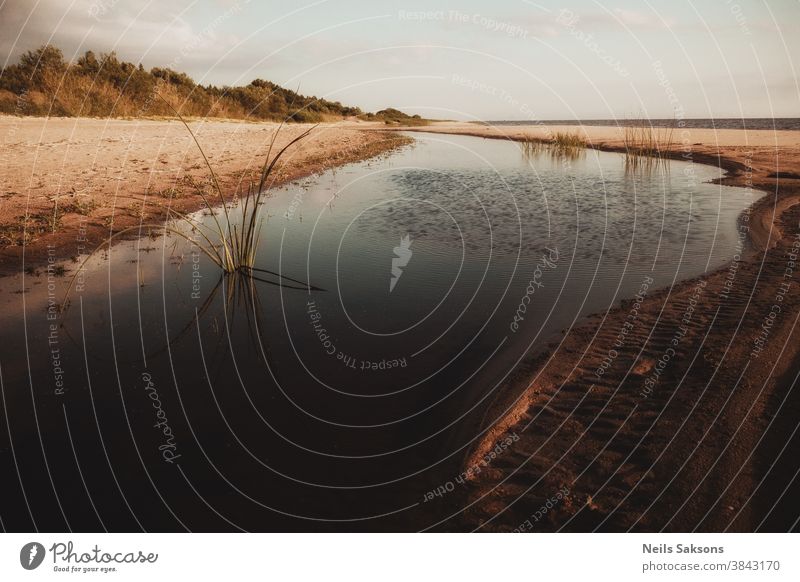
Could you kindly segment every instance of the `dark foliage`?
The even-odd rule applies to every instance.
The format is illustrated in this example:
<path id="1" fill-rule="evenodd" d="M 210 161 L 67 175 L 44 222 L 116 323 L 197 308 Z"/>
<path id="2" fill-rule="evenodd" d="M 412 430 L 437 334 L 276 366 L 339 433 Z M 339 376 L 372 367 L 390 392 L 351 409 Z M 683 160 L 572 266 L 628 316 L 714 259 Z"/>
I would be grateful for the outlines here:
<path id="1" fill-rule="evenodd" d="M 22 55 L 18 63 L 7 67 L 0 74 L 0 112 L 21 115 L 89 116 L 106 117 L 171 116 L 170 108 L 155 96 L 160 93 L 184 116 L 266 120 L 292 120 L 300 122 L 318 122 L 363 114 L 360 109 L 335 102 L 302 95 L 258 78 L 247 86 L 221 87 L 197 85 L 187 74 L 156 66 L 148 71 L 142 65 L 119 60 L 114 52 L 97 55 L 89 50 L 74 63 L 68 63 L 58 48 L 47 45 Z"/>

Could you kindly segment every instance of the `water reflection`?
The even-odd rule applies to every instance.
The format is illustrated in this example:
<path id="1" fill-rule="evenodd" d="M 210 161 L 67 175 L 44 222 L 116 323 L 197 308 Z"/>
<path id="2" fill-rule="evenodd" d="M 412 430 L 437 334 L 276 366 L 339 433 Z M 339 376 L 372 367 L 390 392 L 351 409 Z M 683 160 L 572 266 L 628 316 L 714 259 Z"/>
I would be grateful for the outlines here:
<path id="1" fill-rule="evenodd" d="M 670 172 L 670 158 L 664 155 L 648 155 L 633 153 L 626 153 L 624 156 L 624 166 L 626 175 L 634 176 L 639 175 L 649 176 L 657 172 L 666 173 Z"/>
<path id="2" fill-rule="evenodd" d="M 586 153 L 586 147 L 582 145 L 574 145 L 566 143 L 553 142 L 541 140 L 526 140 L 518 142 L 524 158 L 534 161 L 543 156 L 548 156 L 551 160 L 556 162 L 571 161 L 577 161 L 585 157 Z"/>
<path id="3" fill-rule="evenodd" d="M 219 268 L 181 236 L 123 242 L 91 259 L 70 309 L 50 319 L 51 292 L 60 299 L 72 274 L 51 280 L 47 272 L 0 281 L 0 328 L 4 404 L 14 445 L 4 442 L 0 456 L 38 500 L 34 515 L 38 529 L 133 530 L 406 530 L 434 526 L 458 507 L 458 491 L 430 502 L 425 494 L 460 475 L 463 458 L 485 423 L 486 404 L 513 389 L 508 379 L 518 362 L 587 314 L 604 310 L 637 292 L 645 276 L 664 286 L 722 264 L 738 250 L 737 214 L 752 200 L 748 191 L 700 183 L 719 175 L 716 169 L 697 166 L 689 183 L 682 172 L 642 174 L 630 180 L 619 155 L 588 150 L 566 164 L 543 149 L 539 157 L 523 158 L 516 143 L 454 136 L 419 136 L 418 145 L 384 160 L 351 165 L 275 191 L 264 203 L 265 220 L 253 276 L 221 275 Z M 21 491 L 11 480 L 2 512 L 7 529 L 33 529 Z"/>

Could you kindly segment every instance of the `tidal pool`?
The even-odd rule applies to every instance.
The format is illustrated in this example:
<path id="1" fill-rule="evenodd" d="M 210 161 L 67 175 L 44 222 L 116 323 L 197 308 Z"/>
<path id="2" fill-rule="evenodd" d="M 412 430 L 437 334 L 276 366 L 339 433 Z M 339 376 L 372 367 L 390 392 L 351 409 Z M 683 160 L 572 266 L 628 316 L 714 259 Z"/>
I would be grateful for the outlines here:
<path id="1" fill-rule="evenodd" d="M 78 263 L 67 261 L 64 277 L 52 269 L 0 280 L 3 408 L 0 456 L 5 476 L 2 520 L 9 531 L 160 531 L 415 530 L 433 527 L 459 509 L 460 476 L 465 454 L 489 422 L 485 409 L 500 390 L 514 390 L 507 378 L 524 357 L 543 348 L 586 315 L 608 309 L 639 291 L 644 281 L 654 290 L 720 267 L 741 252 L 745 239 L 736 219 L 753 201 L 753 192 L 707 183 L 721 174 L 717 168 L 677 161 L 649 172 L 627 171 L 621 155 L 590 151 L 566 157 L 546 150 L 525 156 L 514 142 L 415 133 L 416 143 L 384 158 L 350 165 L 275 190 L 262 208 L 264 222 L 258 257 L 258 280 L 225 276 L 195 246 L 174 235 L 123 242 L 89 260 L 64 314 L 55 309 Z M 209 213 L 197 213 L 197 218 L 211 225 Z"/>

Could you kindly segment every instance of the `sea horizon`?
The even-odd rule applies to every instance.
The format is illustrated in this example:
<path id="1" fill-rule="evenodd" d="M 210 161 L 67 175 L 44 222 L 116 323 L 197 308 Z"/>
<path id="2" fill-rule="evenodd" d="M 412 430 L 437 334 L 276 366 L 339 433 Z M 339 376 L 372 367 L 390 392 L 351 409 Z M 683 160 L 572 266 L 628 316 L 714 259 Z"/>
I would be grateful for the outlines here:
<path id="1" fill-rule="evenodd" d="M 792 130 L 800 130 L 800 117 L 755 117 L 693 118 L 621 118 L 553 119 L 529 120 L 496 120 L 476 121 L 476 123 L 505 126 L 545 125 L 596 126 L 612 126 L 629 127 L 647 125 L 654 127 L 682 127 L 700 129 L 730 129 L 775 130 L 783 131 Z"/>

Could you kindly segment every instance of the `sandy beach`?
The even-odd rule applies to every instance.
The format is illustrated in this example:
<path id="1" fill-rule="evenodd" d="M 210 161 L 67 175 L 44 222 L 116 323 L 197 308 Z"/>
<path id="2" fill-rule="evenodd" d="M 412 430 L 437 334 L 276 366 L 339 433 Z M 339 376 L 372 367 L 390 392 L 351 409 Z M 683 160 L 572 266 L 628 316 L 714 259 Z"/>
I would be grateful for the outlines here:
<path id="1" fill-rule="evenodd" d="M 0 194 L 0 274 L 18 273 L 25 266 L 39 266 L 51 244 L 61 259 L 67 259 L 83 250 L 91 250 L 111 234 L 138 224 L 158 224 L 166 220 L 168 207 L 185 213 L 204 206 L 196 185 L 211 193 L 209 172 L 187 129 L 177 120 L 129 120 L 0 116 L 0 133 L 3 137 L 0 172 L 3 190 Z M 406 143 L 406 139 L 390 133 L 358 131 L 357 127 L 383 125 L 355 121 L 320 124 L 306 140 L 287 151 L 275 185 L 323 171 L 331 167 L 375 156 Z M 231 196 L 258 176 L 272 136 L 279 126 L 275 124 L 209 120 L 189 122 L 212 164 L 225 194 Z M 283 127 L 275 144 L 278 149 L 313 125 L 293 124 Z"/>
<path id="2" fill-rule="evenodd" d="M 422 128 L 413 128 L 414 131 L 461 134 L 481 137 L 519 140 L 532 138 L 546 140 L 558 132 L 576 133 L 586 139 L 590 145 L 599 149 L 612 149 L 623 145 L 624 127 L 565 125 L 550 125 L 546 123 L 514 125 L 495 125 L 466 122 L 434 122 Z M 685 128 L 676 127 L 673 132 L 673 140 L 676 146 L 691 145 L 696 152 L 715 152 L 720 148 L 719 153 L 724 154 L 727 148 L 749 147 L 758 148 L 800 148 L 800 131 L 785 131 Z"/>
<path id="3" fill-rule="evenodd" d="M 564 330 L 561 340 L 517 371 L 486 416 L 485 435 L 464 461 L 464 468 L 486 467 L 473 477 L 463 501 L 467 510 L 452 517 L 453 528 L 489 531 L 755 531 L 785 531 L 791 527 L 790 512 L 782 512 L 795 492 L 799 461 L 788 453 L 797 449 L 796 419 L 800 408 L 800 395 L 790 388 L 800 367 L 796 326 L 800 308 L 797 280 L 800 221 L 800 131 L 676 130 L 668 157 L 716 165 L 728 172 L 719 183 L 762 191 L 764 195 L 740 219 L 743 247 L 724 267 L 706 276 L 664 289 L 643 288 L 639 297 Z M 482 126 L 466 123 L 439 123 L 425 130 L 500 139 L 546 139 L 556 131 L 581 132 L 591 148 L 624 152 L 622 129 L 613 127 Z M 502 458 L 484 464 L 485 455 L 510 435 L 520 439 Z"/>
<path id="4" fill-rule="evenodd" d="M 0 561 L 0 578 L 112 572 L 126 579 L 269 573 L 272 577 L 361 582 L 444 576 L 461 582 L 511 579 L 531 570 L 545 577 L 625 581 L 761 571 L 772 582 L 797 579 L 791 533 L 800 533 L 800 42 L 800 1 L 638 3 L 619 0 L 576 2 L 288 3 L 208 0 L 157 2 L 2 0 L 0 6 L 0 418 L 1 526 L 10 558 Z M 388 544 L 371 534 L 436 533 L 422 542 L 408 536 Z M 533 548 L 525 536 L 469 536 L 465 533 L 535 533 Z"/>
<path id="5" fill-rule="evenodd" d="M 781 520 L 780 505 L 792 495 L 798 461 L 783 454 L 797 445 L 796 416 L 800 409 L 800 395 L 787 389 L 799 368 L 796 325 L 800 307 L 795 262 L 800 243 L 800 132 L 693 129 L 676 133 L 669 157 L 719 166 L 728 172 L 721 183 L 765 192 L 741 219 L 744 247 L 725 267 L 700 279 L 685 281 L 667 289 L 644 288 L 641 297 L 573 324 L 554 345 L 516 370 L 485 415 L 484 434 L 463 462 L 465 469 L 478 465 L 495 444 L 517 435 L 520 440 L 471 479 L 461 502 L 467 509 L 451 517 L 451 529 L 516 530 L 752 530 L 766 519 L 765 529 L 789 528 Z M 76 254 L 80 238 L 90 247 L 127 226 L 165 221 L 167 209 L 194 210 L 203 205 L 193 183 L 208 186 L 208 173 L 190 136 L 178 122 L 0 117 L 0 132 L 5 136 L 1 169 L 4 190 L 0 195 L 0 273 L 18 272 L 41 261 L 51 245 L 63 259 Z M 351 122 L 320 125 L 309 139 L 290 153 L 278 181 L 290 181 L 338 165 L 388 152 L 408 141 L 378 124 Z M 257 174 L 276 124 L 213 121 L 192 123 L 228 195 Z M 497 139 L 546 139 L 556 131 L 581 132 L 591 148 L 624 152 L 622 129 L 610 127 L 485 126 L 451 122 L 406 130 L 458 134 Z M 279 146 L 310 126 L 290 125 L 281 132 Z"/>

